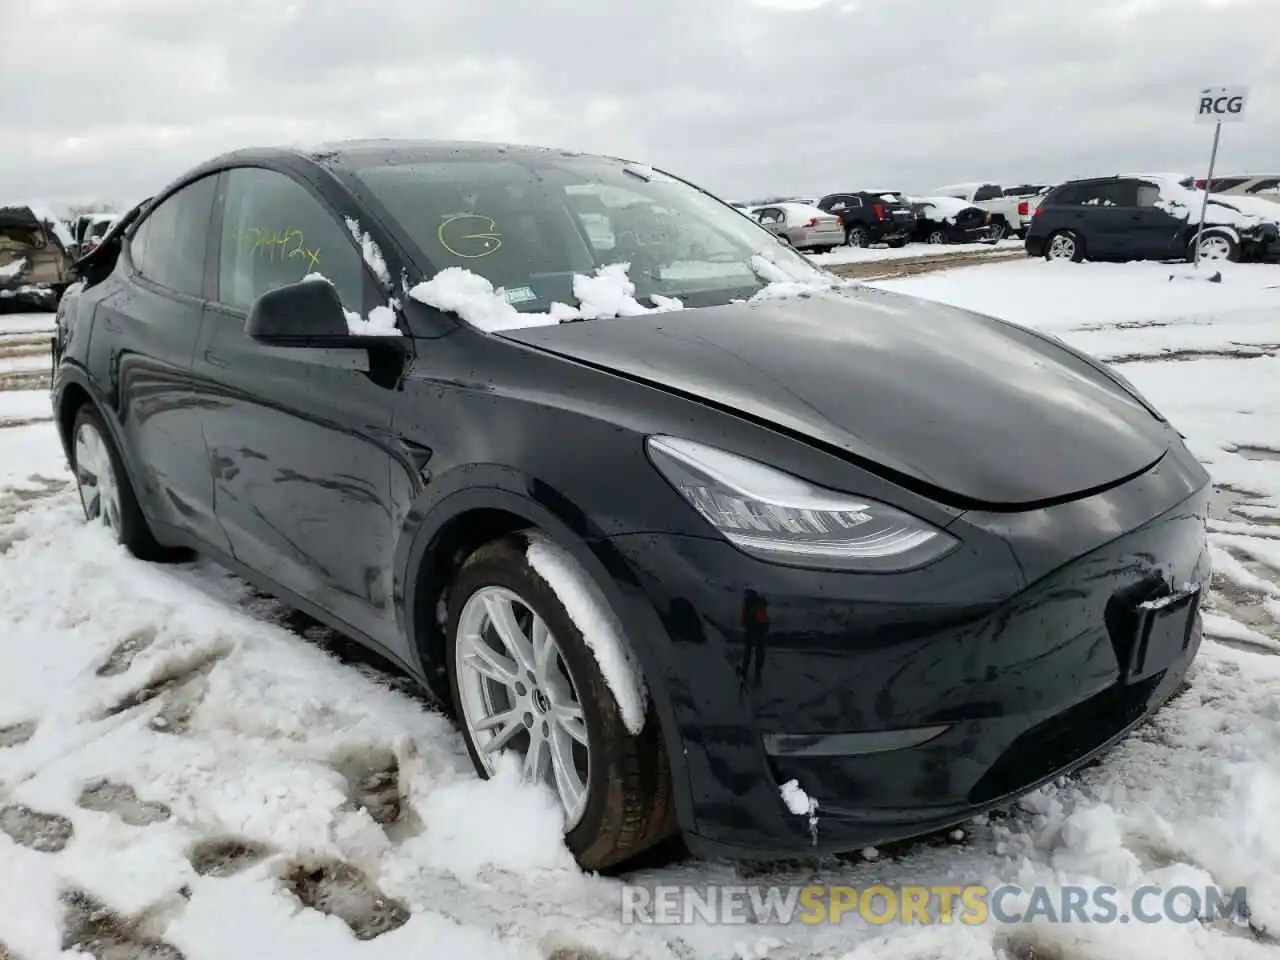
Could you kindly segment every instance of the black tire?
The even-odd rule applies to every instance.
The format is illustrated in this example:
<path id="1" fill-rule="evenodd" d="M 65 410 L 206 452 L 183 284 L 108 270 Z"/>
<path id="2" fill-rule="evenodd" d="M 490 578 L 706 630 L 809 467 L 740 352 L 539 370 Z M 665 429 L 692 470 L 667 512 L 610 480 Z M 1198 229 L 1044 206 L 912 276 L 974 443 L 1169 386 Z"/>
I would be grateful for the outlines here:
<path id="1" fill-rule="evenodd" d="M 846 233 L 846 244 L 851 247 L 864 248 L 869 246 L 869 236 L 865 227 L 856 224 L 849 227 Z"/>
<path id="2" fill-rule="evenodd" d="M 517 594 L 547 625 L 558 644 L 575 685 L 583 710 L 591 759 L 587 776 L 588 800 L 579 823 L 566 834 L 566 843 L 580 865 L 586 870 L 603 870 L 624 862 L 672 835 L 676 828 L 670 773 L 657 719 L 651 706 L 643 730 L 635 737 L 627 730 L 615 699 L 601 673 L 594 656 L 556 594 L 527 561 L 525 537 L 515 536 L 491 542 L 470 555 L 450 587 L 446 643 L 447 665 L 454 712 L 476 772 L 482 777 L 488 776 L 467 728 L 458 682 L 457 634 L 460 617 L 469 597 L 485 586 L 502 586 Z"/>
<path id="3" fill-rule="evenodd" d="M 76 463 L 77 439 L 82 429 L 91 428 L 98 432 L 109 456 L 119 492 L 119 526 L 112 529 L 117 540 L 137 558 L 148 561 L 166 561 L 178 558 L 179 552 L 162 546 L 156 541 L 143 514 L 123 464 L 113 436 L 107 427 L 101 415 L 91 403 L 86 402 L 77 411 L 72 428 L 70 442 L 70 465 L 79 485 L 80 472 Z M 100 516 L 96 510 L 91 516 L 89 505 L 84 505 L 87 522 L 100 521 Z"/>
<path id="4" fill-rule="evenodd" d="M 828 245 L 813 247 L 812 253 L 820 255 L 830 253 L 835 247 Z"/>
<path id="5" fill-rule="evenodd" d="M 988 234 L 988 238 L 997 242 L 1005 238 L 1009 233 L 1008 223 L 1002 218 L 997 218 L 991 223 Z"/>
<path id="6" fill-rule="evenodd" d="M 949 239 L 947 233 L 942 230 L 936 229 L 929 232 L 927 239 L 928 244 L 940 245 L 948 243 Z"/>
<path id="7" fill-rule="evenodd" d="M 896 240 L 888 241 L 887 243 L 888 247 L 893 248 L 900 248 L 906 245 L 907 241 L 904 239 L 898 239 Z"/>
<path id="8" fill-rule="evenodd" d="M 1057 230 L 1046 239 L 1043 257 L 1047 260 L 1056 259 L 1051 255 L 1056 237 L 1068 238 L 1074 245 L 1074 249 L 1070 259 L 1074 262 L 1078 263 L 1083 261 L 1085 257 L 1085 250 L 1084 239 L 1077 232 L 1070 230 Z"/>

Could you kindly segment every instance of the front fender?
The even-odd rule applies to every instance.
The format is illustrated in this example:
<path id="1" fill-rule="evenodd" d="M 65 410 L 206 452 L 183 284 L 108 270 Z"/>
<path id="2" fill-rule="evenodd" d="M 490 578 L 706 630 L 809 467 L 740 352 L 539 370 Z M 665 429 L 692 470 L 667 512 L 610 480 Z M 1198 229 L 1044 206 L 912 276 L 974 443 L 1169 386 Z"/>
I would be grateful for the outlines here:
<path id="1" fill-rule="evenodd" d="M 420 494 L 404 522 L 396 554 L 395 598 L 399 625 L 422 672 L 437 693 L 446 699 L 445 664 L 433 655 L 430 631 L 435 629 L 434 600 L 443 584 L 431 583 L 430 562 L 452 522 L 475 510 L 502 510 L 539 529 L 568 551 L 591 577 L 624 628 L 624 639 L 642 669 L 651 705 L 650 723 L 658 721 L 670 767 L 678 817 L 682 824 L 692 823 L 692 802 L 684 753 L 666 679 L 670 669 L 669 638 L 658 616 L 615 547 L 574 504 L 545 485 L 510 468 L 488 465 L 459 467 L 433 481 Z"/>

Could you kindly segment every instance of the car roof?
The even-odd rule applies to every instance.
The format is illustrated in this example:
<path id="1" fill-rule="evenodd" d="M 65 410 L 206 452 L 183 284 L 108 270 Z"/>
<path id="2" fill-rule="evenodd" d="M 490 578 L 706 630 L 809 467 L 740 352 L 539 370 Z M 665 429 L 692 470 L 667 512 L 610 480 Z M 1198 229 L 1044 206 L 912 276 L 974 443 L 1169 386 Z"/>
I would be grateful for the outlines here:
<path id="1" fill-rule="evenodd" d="M 429 161 L 434 159 L 461 158 L 484 158 L 504 156 L 597 156 L 576 151 L 538 146 L 472 141 L 455 141 L 420 139 L 357 139 L 325 142 L 307 146 L 266 146 L 246 148 L 225 153 L 206 162 L 202 167 L 222 167 L 240 164 L 254 164 L 306 160 L 330 166 L 363 166 L 397 162 Z M 624 158 L 599 156 L 599 158 L 627 162 Z"/>

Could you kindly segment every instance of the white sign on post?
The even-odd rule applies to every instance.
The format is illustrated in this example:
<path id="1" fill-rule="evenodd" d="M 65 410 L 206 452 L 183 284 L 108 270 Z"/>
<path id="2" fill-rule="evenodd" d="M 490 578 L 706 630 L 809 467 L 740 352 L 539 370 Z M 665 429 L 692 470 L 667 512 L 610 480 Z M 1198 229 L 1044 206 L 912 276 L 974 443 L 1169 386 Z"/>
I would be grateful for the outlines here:
<path id="1" fill-rule="evenodd" d="M 1234 87 L 1207 87 L 1201 89 L 1198 96 L 1195 119 L 1197 123 L 1242 122 L 1248 95 L 1248 87 L 1236 86 Z"/>

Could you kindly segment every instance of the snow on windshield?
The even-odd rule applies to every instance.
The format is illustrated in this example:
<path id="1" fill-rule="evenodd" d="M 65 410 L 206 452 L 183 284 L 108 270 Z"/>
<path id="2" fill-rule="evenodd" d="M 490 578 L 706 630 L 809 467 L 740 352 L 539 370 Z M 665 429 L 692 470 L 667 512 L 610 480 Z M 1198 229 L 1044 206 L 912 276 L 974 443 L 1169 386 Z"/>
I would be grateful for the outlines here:
<path id="1" fill-rule="evenodd" d="M 1155 207 L 1178 219 L 1198 219 L 1205 194 L 1203 190 L 1186 188 L 1173 179 L 1147 177 L 1143 180 L 1158 187 L 1160 197 L 1154 202 Z M 1224 205 L 1231 198 L 1213 195 L 1210 199 L 1205 215 L 1206 223 L 1244 228 L 1255 227 L 1264 221 L 1258 216 Z"/>
<path id="2" fill-rule="evenodd" d="M 618 263 L 600 267 L 591 275 L 574 274 L 572 291 L 581 304 L 576 308 L 554 301 L 546 313 L 516 311 L 504 290 L 495 288 L 487 278 L 460 267 L 447 267 L 430 280 L 419 283 L 410 289 L 408 296 L 427 305 L 456 314 L 469 324 L 489 332 L 555 324 L 571 320 L 586 320 L 631 316 L 683 309 L 681 300 L 656 295 L 652 297 L 654 307 L 646 307 L 635 298 L 636 287 L 628 277 L 629 263 Z"/>

